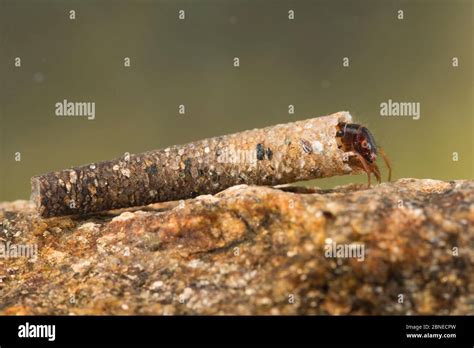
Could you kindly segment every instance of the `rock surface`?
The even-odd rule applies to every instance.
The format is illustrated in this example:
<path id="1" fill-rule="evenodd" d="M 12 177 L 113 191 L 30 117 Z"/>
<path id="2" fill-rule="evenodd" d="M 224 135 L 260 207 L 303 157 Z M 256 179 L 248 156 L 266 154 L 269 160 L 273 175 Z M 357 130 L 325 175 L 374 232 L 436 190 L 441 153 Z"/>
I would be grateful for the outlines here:
<path id="1" fill-rule="evenodd" d="M 0 204 L 0 241 L 4 251 L 0 256 L 0 314 L 291 314 L 474 314 L 474 181 L 450 181 L 402 179 L 394 183 L 384 183 L 369 189 L 362 185 L 352 185 L 326 190 L 285 187 L 280 188 L 236 186 L 213 196 L 202 196 L 187 201 L 171 202 L 83 217 L 40 219 L 30 202 L 22 201 Z M 11 251 L 21 245 L 37 246 L 37 258 L 14 255 Z M 342 246 L 347 254 L 338 254 Z"/>

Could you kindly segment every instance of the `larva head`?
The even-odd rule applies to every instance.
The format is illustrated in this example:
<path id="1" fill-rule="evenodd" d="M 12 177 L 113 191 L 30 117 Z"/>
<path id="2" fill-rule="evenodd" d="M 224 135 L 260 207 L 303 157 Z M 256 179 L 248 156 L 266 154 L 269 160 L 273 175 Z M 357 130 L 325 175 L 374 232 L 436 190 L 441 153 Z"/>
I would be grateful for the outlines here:
<path id="1" fill-rule="evenodd" d="M 377 157 L 377 150 L 375 140 L 373 136 L 370 132 L 366 127 L 361 127 L 356 141 L 358 145 L 356 149 L 368 162 L 372 163 L 376 161 Z"/>
<path id="2" fill-rule="evenodd" d="M 364 159 L 370 163 L 376 162 L 377 154 L 375 139 L 367 128 L 357 124 L 339 123 L 337 126 L 336 139 L 337 137 L 338 147 L 345 151 L 354 151 L 360 154 Z"/>

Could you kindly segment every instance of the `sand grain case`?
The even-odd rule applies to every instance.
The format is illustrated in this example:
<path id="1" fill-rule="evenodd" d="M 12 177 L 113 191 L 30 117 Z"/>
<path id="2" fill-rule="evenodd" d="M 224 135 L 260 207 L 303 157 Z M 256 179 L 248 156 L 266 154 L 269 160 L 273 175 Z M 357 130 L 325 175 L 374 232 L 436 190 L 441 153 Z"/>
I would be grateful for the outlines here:
<path id="1" fill-rule="evenodd" d="M 339 112 L 331 115 L 206 139 L 186 144 L 124 157 L 115 160 L 96 163 L 32 177 L 32 200 L 36 205 L 41 216 L 46 217 L 66 215 L 80 215 L 113 209 L 144 205 L 157 202 L 185 199 L 204 194 L 214 194 L 231 186 L 240 184 L 257 185 L 275 185 L 313 179 L 361 172 L 359 168 L 350 166 L 346 155 L 337 146 L 335 135 L 338 122 L 352 123 L 352 118 L 348 112 Z"/>

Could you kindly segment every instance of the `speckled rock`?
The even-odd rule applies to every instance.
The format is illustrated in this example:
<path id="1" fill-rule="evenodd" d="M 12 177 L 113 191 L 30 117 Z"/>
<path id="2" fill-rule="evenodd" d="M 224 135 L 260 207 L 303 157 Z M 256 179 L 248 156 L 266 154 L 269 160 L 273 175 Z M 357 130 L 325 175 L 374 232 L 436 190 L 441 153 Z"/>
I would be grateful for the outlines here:
<path id="1" fill-rule="evenodd" d="M 112 211 L 97 216 L 42 219 L 35 213 L 33 205 L 25 200 L 0 204 L 0 280 L 0 314 L 291 314 L 474 314 L 474 181 L 444 181 L 403 179 L 393 183 L 384 183 L 369 189 L 362 185 L 351 185 L 328 190 L 294 187 L 235 186 L 213 196 L 202 196 L 185 201 L 161 203 L 135 209 Z M 36 246 L 36 256 L 13 254 L 22 246 Z"/>

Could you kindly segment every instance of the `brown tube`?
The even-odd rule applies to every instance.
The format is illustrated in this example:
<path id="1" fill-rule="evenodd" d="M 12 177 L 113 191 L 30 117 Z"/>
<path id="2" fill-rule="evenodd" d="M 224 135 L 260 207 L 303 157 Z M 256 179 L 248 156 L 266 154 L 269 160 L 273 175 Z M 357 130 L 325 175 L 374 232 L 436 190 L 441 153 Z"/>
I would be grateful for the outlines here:
<path id="1" fill-rule="evenodd" d="M 203 194 L 213 194 L 236 184 L 263 185 L 275 185 L 319 178 L 360 172 L 359 168 L 350 166 L 343 151 L 338 149 L 335 136 L 337 122 L 352 123 L 352 118 L 348 112 L 339 112 L 332 115 L 221 136 L 117 159 L 32 177 L 32 201 L 36 203 L 41 216 L 46 217 L 92 213 L 105 210 L 150 204 L 150 203 L 190 198 Z"/>

